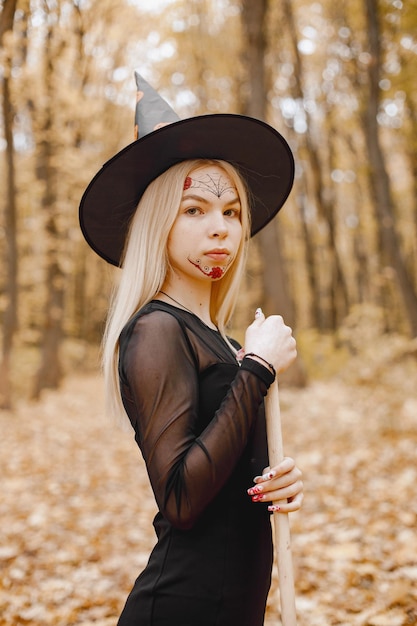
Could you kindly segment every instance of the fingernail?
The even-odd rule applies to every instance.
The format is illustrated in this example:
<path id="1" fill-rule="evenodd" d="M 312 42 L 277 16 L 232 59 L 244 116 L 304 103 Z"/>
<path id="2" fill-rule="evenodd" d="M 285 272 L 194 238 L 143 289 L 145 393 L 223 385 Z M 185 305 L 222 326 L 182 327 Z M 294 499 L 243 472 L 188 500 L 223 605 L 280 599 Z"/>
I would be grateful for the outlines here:
<path id="1" fill-rule="evenodd" d="M 279 511 L 281 506 L 273 504 L 275 505 L 269 505 L 268 507 L 268 511 L 273 512 Z"/>
<path id="2" fill-rule="evenodd" d="M 247 492 L 249 495 L 253 496 L 262 492 L 262 487 L 260 486 L 255 486 L 248 489 Z"/>
<path id="3" fill-rule="evenodd" d="M 262 310 L 261 308 L 257 308 L 255 312 L 255 319 L 259 318 L 262 314 Z"/>
<path id="4" fill-rule="evenodd" d="M 271 471 L 264 474 L 260 476 L 256 476 L 254 479 L 254 482 L 257 483 L 268 480 L 274 477 L 276 474 L 275 470 L 271 470 Z"/>
<path id="5" fill-rule="evenodd" d="M 264 497 L 264 495 L 263 494 L 260 494 L 252 496 L 252 502 L 256 502 L 261 501 Z"/>

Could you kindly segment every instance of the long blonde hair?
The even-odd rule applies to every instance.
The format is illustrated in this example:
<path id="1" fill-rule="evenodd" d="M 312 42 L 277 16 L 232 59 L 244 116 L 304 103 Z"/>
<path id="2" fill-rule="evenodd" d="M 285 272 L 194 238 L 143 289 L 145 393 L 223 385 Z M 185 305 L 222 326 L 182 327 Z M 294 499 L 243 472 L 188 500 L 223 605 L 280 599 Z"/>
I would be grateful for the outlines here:
<path id="1" fill-rule="evenodd" d="M 211 299 L 211 317 L 225 339 L 225 328 L 232 315 L 237 299 L 239 287 L 245 266 L 247 245 L 250 235 L 250 213 L 247 187 L 235 167 L 225 161 L 210 159 L 196 159 L 181 162 L 173 166 L 149 184 L 140 201 L 131 222 L 124 251 L 120 279 L 113 292 L 103 339 L 102 361 L 104 374 L 106 408 L 108 412 L 122 422 L 126 416 L 120 394 L 118 370 L 119 348 L 119 336 L 125 325 L 137 311 L 154 298 L 164 283 L 169 267 L 167 251 L 168 236 L 177 216 L 183 192 L 184 179 L 195 170 L 207 165 L 216 165 L 223 169 L 235 184 L 241 204 L 242 237 L 238 251 L 232 266 L 221 280 L 213 283 Z"/>

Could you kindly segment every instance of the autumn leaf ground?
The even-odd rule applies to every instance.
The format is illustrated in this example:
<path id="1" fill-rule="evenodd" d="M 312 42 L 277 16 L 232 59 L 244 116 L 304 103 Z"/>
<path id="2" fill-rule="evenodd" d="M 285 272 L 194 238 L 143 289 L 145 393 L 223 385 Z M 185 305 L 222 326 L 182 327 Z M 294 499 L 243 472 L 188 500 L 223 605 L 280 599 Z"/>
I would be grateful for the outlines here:
<path id="1" fill-rule="evenodd" d="M 114 626 L 132 582 L 145 563 L 154 540 L 151 522 L 155 509 L 142 462 L 131 435 L 108 423 L 103 416 L 102 383 L 97 375 L 71 376 L 60 391 L 46 393 L 38 405 L 22 401 L 13 413 L 1 413 L 0 469 L 2 480 L 0 499 L 1 529 L 0 560 L 0 626 L 64 626 L 79 625 Z M 296 601 L 299 626 L 400 626 L 417 623 L 417 380 L 415 362 L 399 363 L 370 384 L 336 379 L 313 382 L 303 390 L 283 389 L 281 395 L 285 450 L 296 458 L 304 473 L 306 500 L 302 511 L 291 516 L 292 547 L 296 585 Z M 268 604 L 266 626 L 280 625 L 276 571 Z"/>

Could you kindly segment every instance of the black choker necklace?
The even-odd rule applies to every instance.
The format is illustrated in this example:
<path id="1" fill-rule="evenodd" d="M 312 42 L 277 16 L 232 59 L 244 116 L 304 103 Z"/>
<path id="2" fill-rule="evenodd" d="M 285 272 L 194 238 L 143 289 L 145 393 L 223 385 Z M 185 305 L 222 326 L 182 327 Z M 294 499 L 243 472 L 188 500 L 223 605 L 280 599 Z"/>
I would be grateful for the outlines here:
<path id="1" fill-rule="evenodd" d="M 161 290 L 158 292 L 164 295 L 172 301 L 183 309 L 190 313 L 202 321 L 202 323 L 213 330 L 219 330 L 215 327 L 212 327 L 207 324 L 195 313 L 186 307 L 181 303 L 171 296 L 165 292 Z"/>

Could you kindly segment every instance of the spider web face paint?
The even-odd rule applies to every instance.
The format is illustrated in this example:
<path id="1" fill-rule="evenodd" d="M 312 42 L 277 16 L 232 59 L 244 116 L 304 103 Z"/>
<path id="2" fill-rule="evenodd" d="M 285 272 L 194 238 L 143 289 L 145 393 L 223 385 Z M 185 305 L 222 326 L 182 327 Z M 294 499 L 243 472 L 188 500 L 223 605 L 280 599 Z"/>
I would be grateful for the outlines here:
<path id="1" fill-rule="evenodd" d="M 184 182 L 184 190 L 194 188 L 211 193 L 219 198 L 224 194 L 228 192 L 236 193 L 236 188 L 231 183 L 229 179 L 221 174 L 217 174 L 213 175 L 209 174 L 205 174 L 198 178 L 187 176 Z"/>

